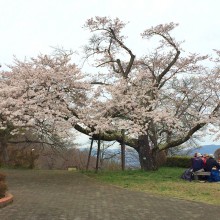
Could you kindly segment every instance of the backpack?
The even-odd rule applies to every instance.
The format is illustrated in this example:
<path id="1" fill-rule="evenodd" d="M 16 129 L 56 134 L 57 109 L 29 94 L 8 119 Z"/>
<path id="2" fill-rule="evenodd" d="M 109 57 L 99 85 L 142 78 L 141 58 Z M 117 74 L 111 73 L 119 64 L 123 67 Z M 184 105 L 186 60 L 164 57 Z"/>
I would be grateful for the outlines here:
<path id="1" fill-rule="evenodd" d="M 211 170 L 211 174 L 208 180 L 208 181 L 212 182 L 216 182 L 220 181 L 220 174 L 219 170 Z"/>
<path id="2" fill-rule="evenodd" d="M 190 168 L 186 170 L 185 170 L 183 174 L 182 173 L 181 178 L 185 180 L 192 181 L 193 179 L 193 173 L 191 168 Z"/>

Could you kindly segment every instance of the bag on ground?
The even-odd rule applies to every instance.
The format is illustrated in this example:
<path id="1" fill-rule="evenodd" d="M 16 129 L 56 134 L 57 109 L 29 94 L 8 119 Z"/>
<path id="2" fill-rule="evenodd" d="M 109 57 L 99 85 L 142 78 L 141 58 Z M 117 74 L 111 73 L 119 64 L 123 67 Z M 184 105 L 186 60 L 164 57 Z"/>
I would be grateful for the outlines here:
<path id="1" fill-rule="evenodd" d="M 193 173 L 191 168 L 190 168 L 186 170 L 185 170 L 183 174 L 182 173 L 181 178 L 185 180 L 192 181 L 193 177 Z"/>

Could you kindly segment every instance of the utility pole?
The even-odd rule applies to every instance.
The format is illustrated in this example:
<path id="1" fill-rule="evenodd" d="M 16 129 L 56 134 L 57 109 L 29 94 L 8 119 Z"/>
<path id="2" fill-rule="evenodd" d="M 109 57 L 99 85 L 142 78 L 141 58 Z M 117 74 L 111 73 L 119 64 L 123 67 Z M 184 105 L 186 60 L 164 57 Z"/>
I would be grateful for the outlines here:
<path id="1" fill-rule="evenodd" d="M 98 172 L 99 164 L 100 150 L 100 148 L 101 136 L 99 131 L 98 142 L 97 155 L 96 165 L 96 169 L 95 172 L 97 173 Z"/>
<path id="2" fill-rule="evenodd" d="M 123 172 L 125 169 L 125 150 L 124 135 L 124 130 L 121 130 L 122 137 L 121 146 L 121 166 Z"/>
<path id="3" fill-rule="evenodd" d="M 90 138 L 91 142 L 90 147 L 88 158 L 87 165 L 86 166 L 86 170 L 88 170 L 91 156 L 92 149 L 93 143 L 93 138 L 94 137 Z"/>

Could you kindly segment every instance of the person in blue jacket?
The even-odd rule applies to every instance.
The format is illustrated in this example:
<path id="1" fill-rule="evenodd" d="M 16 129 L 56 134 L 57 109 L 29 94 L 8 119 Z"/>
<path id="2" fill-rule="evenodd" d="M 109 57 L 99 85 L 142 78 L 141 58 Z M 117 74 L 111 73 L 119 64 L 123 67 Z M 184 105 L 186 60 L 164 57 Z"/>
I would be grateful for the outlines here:
<path id="1" fill-rule="evenodd" d="M 201 171 L 203 170 L 204 172 L 204 164 L 202 159 L 202 155 L 201 153 L 197 153 L 196 157 L 193 157 L 192 160 L 192 166 L 193 172 L 201 170 Z"/>

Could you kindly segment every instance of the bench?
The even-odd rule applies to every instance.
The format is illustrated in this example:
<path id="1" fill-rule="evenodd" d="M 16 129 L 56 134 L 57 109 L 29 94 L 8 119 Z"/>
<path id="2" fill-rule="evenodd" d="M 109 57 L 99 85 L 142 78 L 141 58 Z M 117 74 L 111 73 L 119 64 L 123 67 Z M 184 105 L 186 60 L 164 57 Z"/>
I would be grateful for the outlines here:
<path id="1" fill-rule="evenodd" d="M 67 170 L 70 171 L 77 171 L 77 167 L 75 166 L 73 167 L 68 167 Z"/>
<path id="2" fill-rule="evenodd" d="M 196 171 L 194 172 L 193 173 L 195 181 L 196 180 L 200 179 L 199 178 L 199 176 L 210 176 L 211 174 L 211 172 L 200 171 Z"/>

